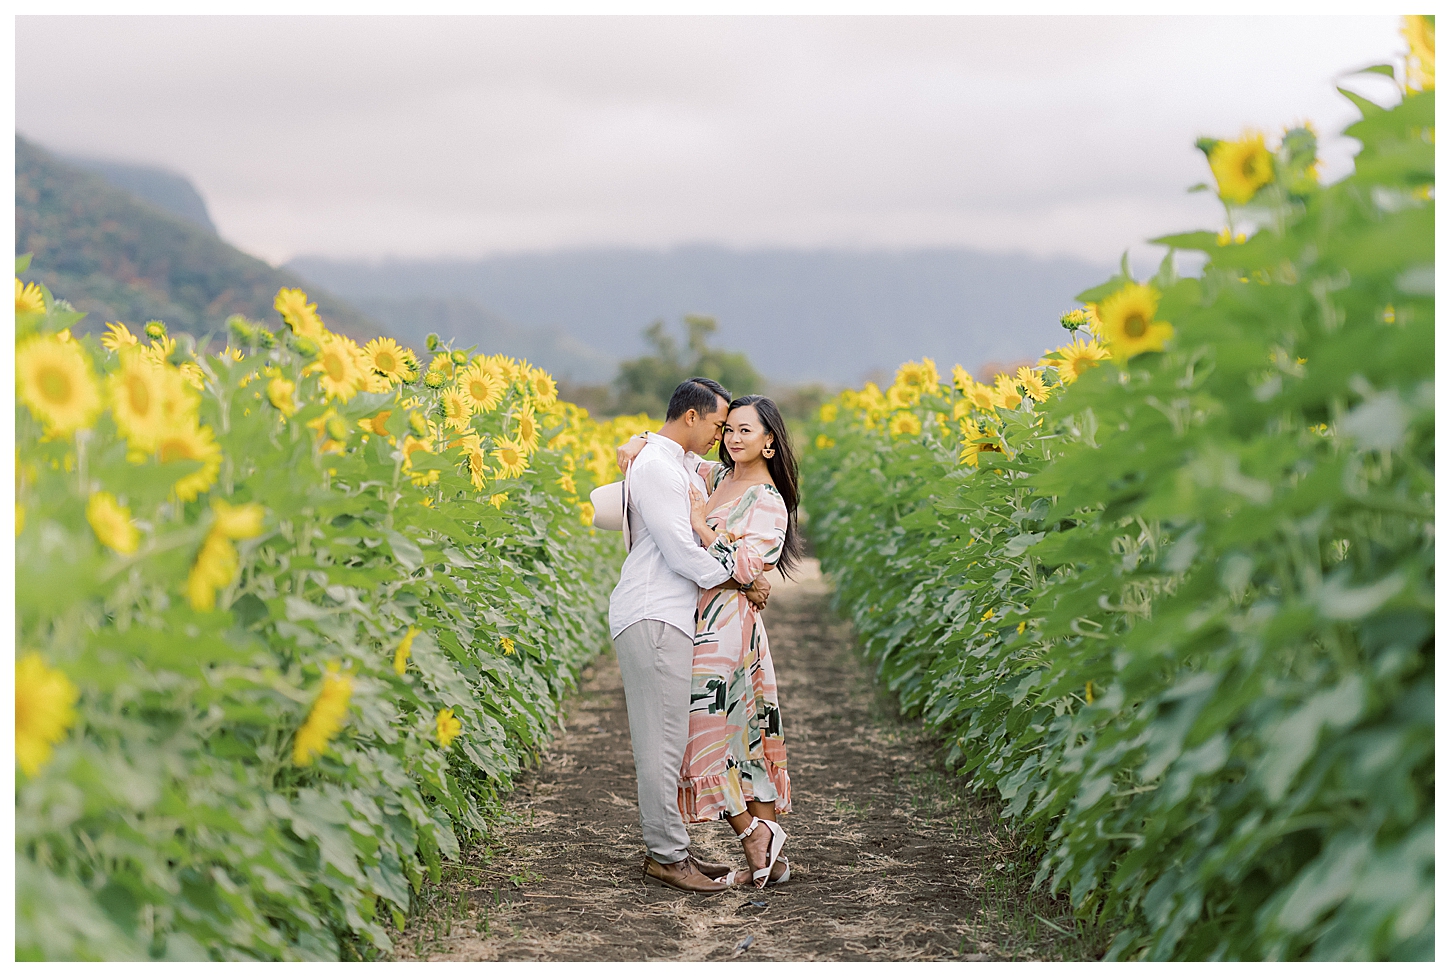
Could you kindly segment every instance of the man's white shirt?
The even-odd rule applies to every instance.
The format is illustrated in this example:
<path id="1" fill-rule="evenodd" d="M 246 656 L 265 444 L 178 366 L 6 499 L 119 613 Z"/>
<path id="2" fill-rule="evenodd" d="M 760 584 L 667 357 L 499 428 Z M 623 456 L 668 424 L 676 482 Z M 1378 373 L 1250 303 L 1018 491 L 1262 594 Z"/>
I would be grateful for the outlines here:
<path id="1" fill-rule="evenodd" d="M 631 547 L 610 603 L 610 632 L 612 638 L 640 620 L 658 620 L 677 628 L 694 640 L 696 610 L 701 590 L 711 588 L 729 579 L 730 573 L 702 547 L 690 524 L 689 488 L 693 487 L 707 496 L 706 486 L 697 469 L 701 459 L 664 435 L 650 434 L 646 445 L 631 463 L 628 475 L 628 507 L 625 517 L 629 522 Z"/>

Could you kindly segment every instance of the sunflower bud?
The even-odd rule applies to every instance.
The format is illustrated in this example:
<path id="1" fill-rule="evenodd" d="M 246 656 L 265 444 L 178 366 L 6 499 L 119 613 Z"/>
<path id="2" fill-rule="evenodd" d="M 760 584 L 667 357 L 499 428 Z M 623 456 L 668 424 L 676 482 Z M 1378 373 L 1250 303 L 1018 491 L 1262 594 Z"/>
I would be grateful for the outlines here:
<path id="1" fill-rule="evenodd" d="M 294 333 L 292 337 L 293 348 L 300 354 L 307 357 L 315 357 L 318 353 L 320 348 L 316 342 L 307 337 L 299 336 Z"/>
<path id="2" fill-rule="evenodd" d="M 164 323 L 158 320 L 153 320 L 146 323 L 144 327 L 144 332 L 150 339 L 157 340 L 164 340 L 167 336 L 167 329 Z"/>
<path id="3" fill-rule="evenodd" d="M 1088 318 L 1085 310 L 1080 308 L 1063 313 L 1060 319 L 1060 323 L 1063 328 L 1071 332 L 1085 328 L 1088 324 Z"/>
<path id="4" fill-rule="evenodd" d="M 232 315 L 226 321 L 226 326 L 238 345 L 254 345 L 256 340 L 256 330 L 246 318 L 240 315 Z"/>
<path id="5" fill-rule="evenodd" d="M 327 421 L 326 428 L 329 436 L 333 439 L 340 442 L 345 442 L 349 434 L 347 425 L 341 418 L 334 416 Z"/>
<path id="6" fill-rule="evenodd" d="M 424 414 L 420 411 L 414 410 L 409 413 L 408 418 L 410 428 L 417 436 L 422 437 L 427 435 L 429 430 L 427 420 Z"/>
<path id="7" fill-rule="evenodd" d="M 276 347 L 277 343 L 275 334 L 270 330 L 265 327 L 257 327 L 256 334 L 258 345 L 270 349 Z"/>
<path id="8" fill-rule="evenodd" d="M 441 388 L 447 381 L 446 375 L 440 371 L 436 370 L 429 370 L 424 376 L 424 384 L 428 387 L 434 389 Z"/>
<path id="9" fill-rule="evenodd" d="M 436 350 L 440 344 L 440 339 L 438 334 L 430 332 L 425 338 L 426 348 L 431 352 Z"/>
<path id="10" fill-rule="evenodd" d="M 456 350 L 451 352 L 451 358 L 454 364 L 461 366 L 468 364 L 469 357 L 466 352 L 460 350 Z"/>

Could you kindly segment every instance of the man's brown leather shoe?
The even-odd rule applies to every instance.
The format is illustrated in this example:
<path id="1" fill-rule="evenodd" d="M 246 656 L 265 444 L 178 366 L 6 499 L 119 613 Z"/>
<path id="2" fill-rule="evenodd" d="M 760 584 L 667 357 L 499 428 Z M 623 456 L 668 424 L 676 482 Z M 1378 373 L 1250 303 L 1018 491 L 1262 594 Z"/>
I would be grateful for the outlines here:
<path id="1" fill-rule="evenodd" d="M 687 856 L 701 873 L 712 879 L 719 880 L 733 871 L 737 871 L 739 866 L 721 863 L 717 863 L 699 858 L 691 851 Z"/>
<path id="2" fill-rule="evenodd" d="M 702 873 L 695 866 L 689 856 L 672 864 L 662 864 L 651 858 L 646 858 L 643 870 L 643 879 L 646 883 L 670 887 L 684 891 L 702 894 L 715 894 L 731 888 L 724 883 L 713 880 Z"/>

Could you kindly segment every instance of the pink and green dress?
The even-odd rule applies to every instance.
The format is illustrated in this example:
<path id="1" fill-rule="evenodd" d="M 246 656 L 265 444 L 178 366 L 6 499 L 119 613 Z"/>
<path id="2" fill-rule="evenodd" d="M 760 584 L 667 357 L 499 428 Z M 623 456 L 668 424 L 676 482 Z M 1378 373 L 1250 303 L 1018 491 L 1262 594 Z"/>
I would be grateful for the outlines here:
<path id="1" fill-rule="evenodd" d="M 679 792 L 679 810 L 688 824 L 746 812 L 746 800 L 775 801 L 777 815 L 790 811 L 790 791 L 776 679 L 765 631 L 756 609 L 739 590 L 715 588 L 702 593 L 697 609 L 689 729 Z M 739 498 L 710 511 L 706 522 L 720 535 L 707 550 L 742 584 L 748 585 L 781 557 L 789 516 L 783 499 L 773 485 L 754 485 Z M 705 462 L 698 469 L 712 494 L 725 471 L 718 462 Z"/>

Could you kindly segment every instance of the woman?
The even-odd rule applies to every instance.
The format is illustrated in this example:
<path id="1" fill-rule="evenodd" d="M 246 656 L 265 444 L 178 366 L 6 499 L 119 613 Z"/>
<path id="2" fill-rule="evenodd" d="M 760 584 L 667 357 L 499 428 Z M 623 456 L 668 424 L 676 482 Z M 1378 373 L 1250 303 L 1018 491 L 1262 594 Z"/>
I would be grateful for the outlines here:
<path id="1" fill-rule="evenodd" d="M 774 565 L 786 573 L 799 564 L 802 547 L 797 528 L 798 472 L 784 422 L 772 400 L 754 394 L 731 402 L 721 437 L 721 462 L 700 462 L 698 470 L 710 492 L 708 499 L 692 489 L 692 525 L 702 544 L 731 574 L 737 589 L 718 587 L 702 593 L 697 608 L 689 730 L 681 777 L 679 808 L 687 824 L 725 818 L 742 842 L 755 886 L 789 881 L 789 861 L 779 855 L 786 836 L 775 817 L 790 810 L 790 788 L 775 675 L 763 624 L 754 605 L 741 592 Z M 621 461 L 627 464 L 645 443 L 639 437 L 620 449 Z"/>
<path id="2" fill-rule="evenodd" d="M 775 673 L 763 624 L 755 607 L 738 589 L 715 588 L 701 595 L 697 613 L 689 733 L 682 773 L 679 809 L 688 824 L 724 817 L 741 839 L 756 887 L 788 881 L 790 864 L 778 855 L 786 837 L 775 818 L 790 811 L 790 790 Z M 708 499 L 692 490 L 692 525 L 707 551 L 717 558 L 741 587 L 747 587 L 774 565 L 787 573 L 799 563 L 802 548 L 795 519 L 798 496 L 797 468 L 783 421 L 773 400 L 752 394 L 732 401 L 721 437 L 721 462 L 701 462 L 700 473 L 711 493 Z"/>

